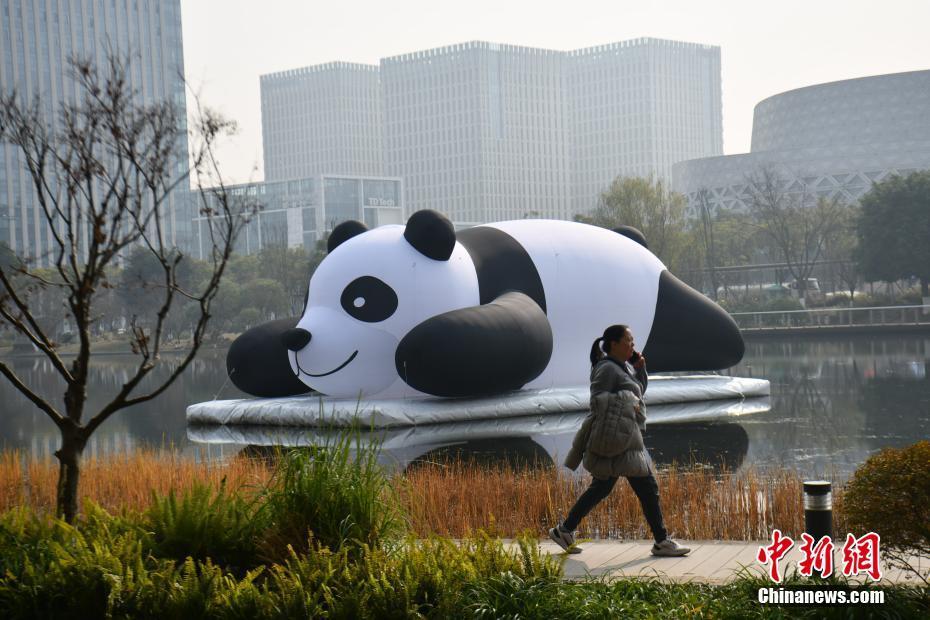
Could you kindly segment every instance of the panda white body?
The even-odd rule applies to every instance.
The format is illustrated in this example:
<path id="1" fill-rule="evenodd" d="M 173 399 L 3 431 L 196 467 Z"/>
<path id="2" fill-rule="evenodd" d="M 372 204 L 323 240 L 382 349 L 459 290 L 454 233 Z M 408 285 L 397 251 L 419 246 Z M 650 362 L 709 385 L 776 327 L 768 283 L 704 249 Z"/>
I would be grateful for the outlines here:
<path id="1" fill-rule="evenodd" d="M 473 397 L 502 394 L 523 388 L 575 387 L 588 383 L 590 345 L 610 325 L 627 324 L 652 371 L 706 370 L 730 367 L 743 356 L 743 343 L 737 325 L 720 307 L 675 278 L 647 248 L 640 233 L 627 229 L 617 232 L 580 223 L 546 220 L 518 220 L 478 226 L 456 233 L 448 219 L 432 210 L 413 213 L 405 226 L 385 226 L 368 231 L 360 222 L 346 222 L 333 229 L 328 242 L 329 252 L 310 280 L 306 309 L 298 319 L 282 319 L 252 328 L 238 337 L 227 354 L 227 368 L 232 382 L 247 393 L 265 397 L 288 396 L 313 391 L 339 398 Z"/>
<path id="2" fill-rule="evenodd" d="M 520 220 L 490 225 L 512 235 L 527 251 L 537 268 L 546 293 L 547 315 L 553 328 L 553 353 L 549 364 L 541 376 L 526 386 L 532 388 L 581 385 L 589 381 L 589 355 L 592 342 L 612 323 L 629 325 L 639 351 L 646 346 L 655 313 L 660 274 L 666 267 L 656 256 L 634 241 L 608 229 L 568 221 Z"/>
<path id="3" fill-rule="evenodd" d="M 423 255 L 404 240 L 404 226 L 384 226 L 356 236 L 340 244 L 320 265 L 310 281 L 307 306 L 296 326 L 313 334 L 309 345 L 289 355 L 292 370 L 308 387 L 330 396 L 387 398 L 427 395 L 408 385 L 395 367 L 395 352 L 401 339 L 418 324 L 441 313 L 479 305 L 479 279 L 473 259 L 462 243 L 457 242 L 448 261 L 437 261 Z M 488 224 L 514 238 L 531 258 L 544 288 L 547 317 L 552 331 L 552 355 L 544 371 L 524 387 L 530 388 L 581 385 L 588 381 L 590 344 L 609 324 L 624 323 L 630 326 L 639 346 L 645 345 L 652 326 L 661 272 L 666 268 L 655 256 L 634 241 L 609 230 L 573 222 L 542 220 L 522 220 Z M 339 300 L 347 285 L 364 275 L 379 279 L 397 292 L 397 309 L 384 321 L 366 322 L 348 315 Z"/>

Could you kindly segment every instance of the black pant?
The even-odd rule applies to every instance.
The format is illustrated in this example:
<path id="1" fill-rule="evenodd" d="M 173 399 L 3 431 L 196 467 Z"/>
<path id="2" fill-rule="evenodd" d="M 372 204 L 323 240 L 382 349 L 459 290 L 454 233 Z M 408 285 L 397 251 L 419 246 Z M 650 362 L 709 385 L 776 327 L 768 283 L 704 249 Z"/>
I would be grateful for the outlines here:
<path id="1" fill-rule="evenodd" d="M 639 500 L 645 516 L 656 542 L 660 542 L 665 539 L 667 535 L 659 502 L 659 497 L 657 481 L 653 475 L 641 477 L 627 477 L 628 482 Z M 580 522 L 598 503 L 609 495 L 617 481 L 617 477 L 602 479 L 594 478 L 589 487 L 576 501 L 562 525 L 566 530 L 574 531 Z"/>

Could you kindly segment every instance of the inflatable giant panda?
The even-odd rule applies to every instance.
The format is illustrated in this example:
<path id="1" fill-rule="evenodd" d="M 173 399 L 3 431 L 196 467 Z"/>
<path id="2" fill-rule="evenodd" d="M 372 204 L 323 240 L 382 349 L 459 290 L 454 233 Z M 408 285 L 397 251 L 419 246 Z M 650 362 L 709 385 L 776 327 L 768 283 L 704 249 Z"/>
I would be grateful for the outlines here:
<path id="1" fill-rule="evenodd" d="M 448 218 L 429 210 L 413 213 L 406 226 L 385 226 L 370 230 L 357 221 L 338 225 L 329 238 L 328 253 L 310 280 L 307 302 L 302 317 L 271 322 L 245 332 L 232 344 L 226 360 L 231 380 L 243 391 L 258 396 L 289 396 L 313 390 L 329 396 L 390 398 L 414 396 L 465 397 L 491 395 L 515 390 L 586 385 L 589 379 L 591 343 L 611 324 L 628 324 L 652 371 L 707 370 L 731 367 L 741 359 L 744 347 L 737 325 L 721 308 L 671 275 L 634 229 L 618 232 L 575 222 L 544 220 L 520 220 L 477 226 L 456 233 Z"/>

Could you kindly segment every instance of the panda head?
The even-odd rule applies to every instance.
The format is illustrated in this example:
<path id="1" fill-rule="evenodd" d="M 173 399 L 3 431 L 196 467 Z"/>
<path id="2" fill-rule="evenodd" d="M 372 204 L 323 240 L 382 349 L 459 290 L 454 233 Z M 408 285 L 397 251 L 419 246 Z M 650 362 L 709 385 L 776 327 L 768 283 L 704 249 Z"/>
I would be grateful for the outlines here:
<path id="1" fill-rule="evenodd" d="M 433 211 L 420 211 L 411 216 L 406 226 L 384 226 L 369 231 L 360 222 L 346 222 L 336 227 L 330 235 L 328 254 L 311 277 L 306 308 L 295 328 L 285 333 L 284 338 L 292 371 L 307 386 L 326 395 L 351 398 L 416 393 L 402 381 L 395 364 L 395 353 L 399 342 L 409 330 L 432 316 L 479 303 L 478 284 L 473 263 L 463 247 L 456 243 L 454 229 L 448 219 Z"/>

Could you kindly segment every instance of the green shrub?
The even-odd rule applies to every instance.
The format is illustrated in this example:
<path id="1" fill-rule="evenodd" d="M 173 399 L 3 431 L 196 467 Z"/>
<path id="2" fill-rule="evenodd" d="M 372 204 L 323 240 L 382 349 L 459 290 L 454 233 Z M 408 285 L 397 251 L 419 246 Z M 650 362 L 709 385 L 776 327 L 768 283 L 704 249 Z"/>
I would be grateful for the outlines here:
<path id="1" fill-rule="evenodd" d="M 228 491 L 223 483 L 216 492 L 207 484 L 198 482 L 178 498 L 173 490 L 165 497 L 153 496 L 152 506 L 145 512 L 145 519 L 152 532 L 152 552 L 157 556 L 182 562 L 189 557 L 202 561 L 208 558 L 219 565 L 237 569 L 253 567 L 258 564 L 256 540 L 264 525 L 261 512 L 254 501 L 244 499 L 239 493 Z"/>
<path id="2" fill-rule="evenodd" d="M 300 552 L 308 549 L 310 537 L 318 543 L 336 551 L 347 545 L 354 549 L 363 546 L 376 547 L 403 534 L 406 529 L 405 519 L 390 481 L 378 461 L 379 444 L 362 444 L 358 433 L 341 432 L 321 446 L 289 451 L 282 457 L 266 495 L 264 510 L 269 524 L 264 537 L 264 551 L 268 559 L 278 559 L 286 556 L 288 544 Z"/>
<path id="3" fill-rule="evenodd" d="M 839 291 L 833 295 L 825 296 L 820 303 L 815 304 L 813 303 L 809 304 L 809 307 L 840 308 L 847 308 L 850 304 L 850 299 L 848 291 Z M 862 297 L 858 294 L 856 298 L 858 299 Z"/>
<path id="4" fill-rule="evenodd" d="M 189 558 L 182 562 L 157 558 L 144 550 L 151 543 L 136 516 L 114 517 L 94 507 L 74 525 L 19 509 L 0 516 L 0 618 L 99 618 L 168 620 L 194 618 L 249 620 L 300 618 L 460 618 L 464 617 L 579 618 L 643 617 L 655 618 L 851 617 L 848 607 L 788 608 L 756 604 L 757 588 L 772 585 L 767 579 L 751 575 L 725 586 L 671 583 L 656 579 L 611 581 L 588 579 L 573 583 L 562 582 L 559 561 L 541 552 L 534 539 L 520 538 L 515 549 L 485 535 L 458 542 L 440 538 L 421 540 L 406 538 L 379 547 L 359 546 L 332 550 L 315 543 L 303 554 L 290 549 L 282 563 L 259 567 L 239 577 L 208 560 L 202 562 Z M 884 587 L 887 603 L 877 614 L 888 617 L 927 617 L 930 601 L 927 588 Z M 802 585 L 796 574 L 787 576 L 785 584 Z M 829 584 L 844 585 L 832 577 Z"/>
<path id="5" fill-rule="evenodd" d="M 873 307 L 886 306 L 909 305 L 919 305 L 923 302 L 919 288 L 911 288 L 900 292 L 895 293 L 887 292 L 866 293 L 861 296 L 857 295 L 854 304 L 857 307 Z"/>
<path id="6" fill-rule="evenodd" d="M 906 560 L 907 555 L 917 555 L 924 559 L 924 579 L 930 578 L 930 569 L 926 568 L 930 553 L 930 470 L 930 441 L 925 440 L 903 449 L 887 448 L 872 456 L 858 468 L 846 487 L 844 495 L 844 510 L 850 527 L 857 536 L 873 530 L 881 535 L 881 549 L 892 563 L 921 575 L 917 567 Z"/>
<path id="7" fill-rule="evenodd" d="M 336 569 L 337 578 L 327 581 L 324 589 L 329 599 L 328 608 L 333 617 L 364 618 L 437 617 L 463 616 L 468 607 L 467 591 L 503 574 L 513 575 L 518 579 L 533 583 L 557 583 L 562 575 L 559 561 L 541 553 L 535 540 L 521 539 L 516 550 L 507 549 L 500 540 L 483 535 L 479 538 L 457 542 L 448 539 L 432 538 L 421 540 L 410 538 L 392 547 L 370 548 L 363 545 L 353 557 L 344 549 L 333 557 L 339 558 Z"/>
<path id="8" fill-rule="evenodd" d="M 739 294 L 720 301 L 718 304 L 729 312 L 757 312 L 803 310 L 802 306 L 797 298 L 787 295 L 772 297 L 753 293 L 748 294 Z"/>
<path id="9" fill-rule="evenodd" d="M 73 525 L 44 515 L 30 514 L 23 510 L 7 512 L 0 521 L 0 618 L 64 617 L 87 618 L 105 617 L 112 606 L 123 597 L 129 598 L 148 577 L 140 530 L 122 519 L 114 518 L 98 508 L 91 506 L 85 519 Z"/>

